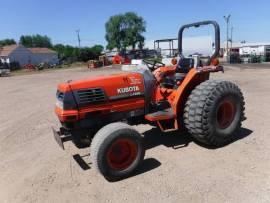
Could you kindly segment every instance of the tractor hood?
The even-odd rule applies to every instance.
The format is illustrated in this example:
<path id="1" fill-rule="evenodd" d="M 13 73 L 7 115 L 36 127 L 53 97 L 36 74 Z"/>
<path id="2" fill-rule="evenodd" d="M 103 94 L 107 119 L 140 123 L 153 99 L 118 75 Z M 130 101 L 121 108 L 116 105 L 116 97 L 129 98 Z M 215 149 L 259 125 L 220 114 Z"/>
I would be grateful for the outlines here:
<path id="1" fill-rule="evenodd" d="M 107 76 L 94 77 L 87 79 L 75 81 L 70 81 L 67 83 L 57 86 L 61 89 L 65 89 L 62 87 L 68 86 L 72 92 L 79 107 L 87 106 L 88 105 L 100 103 L 107 102 L 129 98 L 143 96 L 144 94 L 144 81 L 143 76 L 139 73 L 123 73 Z"/>

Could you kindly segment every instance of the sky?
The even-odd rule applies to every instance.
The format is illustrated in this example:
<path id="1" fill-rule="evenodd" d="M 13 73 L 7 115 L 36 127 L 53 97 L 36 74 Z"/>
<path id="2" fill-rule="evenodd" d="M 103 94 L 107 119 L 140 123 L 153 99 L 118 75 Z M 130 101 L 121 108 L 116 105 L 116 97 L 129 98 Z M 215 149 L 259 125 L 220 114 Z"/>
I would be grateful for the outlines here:
<path id="1" fill-rule="evenodd" d="M 230 0 L 225 1 L 209 0 L 199 1 L 201 0 L 101 0 L 20 0 L 0 0 L 1 5 L 0 14 L 1 23 L 0 32 L 0 39 L 7 38 L 13 38 L 17 41 L 21 35 L 36 34 L 40 34 L 49 36 L 54 44 L 59 43 L 74 45 L 78 45 L 76 33 L 76 29 L 80 29 L 81 41 L 82 46 L 91 46 L 95 44 L 99 44 L 106 45 L 105 34 L 105 24 L 109 17 L 116 14 L 132 11 L 143 17 L 146 22 L 146 33 L 143 33 L 147 40 L 151 40 L 165 38 L 176 37 L 179 29 L 181 25 L 198 21 L 207 20 L 216 20 L 221 26 L 221 41 L 226 40 L 226 24 L 223 17 L 225 15 L 231 14 L 231 26 L 234 26 L 233 37 L 234 41 L 261 42 L 270 42 L 270 11 L 270 0 L 260 0 L 254 1 L 248 0 L 244 1 Z"/>

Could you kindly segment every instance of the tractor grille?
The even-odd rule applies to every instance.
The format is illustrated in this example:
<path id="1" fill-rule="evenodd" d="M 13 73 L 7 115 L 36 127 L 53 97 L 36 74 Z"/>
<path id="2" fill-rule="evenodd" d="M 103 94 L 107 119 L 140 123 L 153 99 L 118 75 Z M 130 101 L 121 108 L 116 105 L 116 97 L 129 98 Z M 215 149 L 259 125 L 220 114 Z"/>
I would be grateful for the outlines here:
<path id="1" fill-rule="evenodd" d="M 90 88 L 92 89 L 78 90 L 77 92 L 79 103 L 80 104 L 86 104 L 102 102 L 106 101 L 106 97 L 103 89 L 99 88 Z"/>

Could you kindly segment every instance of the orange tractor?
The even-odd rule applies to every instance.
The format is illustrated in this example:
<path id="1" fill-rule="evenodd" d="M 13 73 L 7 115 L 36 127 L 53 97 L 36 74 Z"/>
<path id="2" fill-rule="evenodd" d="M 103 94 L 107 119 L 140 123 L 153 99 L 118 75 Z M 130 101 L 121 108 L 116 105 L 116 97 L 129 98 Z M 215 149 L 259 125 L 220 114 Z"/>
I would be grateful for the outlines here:
<path id="1" fill-rule="evenodd" d="M 130 125 L 142 124 L 146 123 L 160 128 L 162 132 L 172 131 L 187 132 L 196 140 L 207 145 L 222 146 L 231 142 L 235 138 L 244 118 L 244 98 L 238 86 L 226 80 L 209 80 L 210 73 L 223 71 L 223 67 L 219 65 L 217 59 L 220 47 L 220 32 L 219 25 L 214 21 L 205 21 L 186 25 L 179 29 L 178 47 L 180 59 L 175 66 L 167 67 L 159 61 L 144 61 L 148 68 L 139 68 L 130 72 L 75 81 L 70 81 L 58 85 L 55 112 L 63 126 L 57 131 L 53 129 L 55 140 L 64 149 L 64 141 L 72 140 L 78 147 L 89 146 L 93 165 L 107 180 L 117 180 L 129 176 L 135 171 L 144 158 L 145 152 L 142 136 Z M 207 60 L 189 57 L 185 58 L 182 53 L 182 40 L 183 32 L 186 28 L 203 26 L 204 25 L 213 25 L 215 29 L 215 52 Z"/>

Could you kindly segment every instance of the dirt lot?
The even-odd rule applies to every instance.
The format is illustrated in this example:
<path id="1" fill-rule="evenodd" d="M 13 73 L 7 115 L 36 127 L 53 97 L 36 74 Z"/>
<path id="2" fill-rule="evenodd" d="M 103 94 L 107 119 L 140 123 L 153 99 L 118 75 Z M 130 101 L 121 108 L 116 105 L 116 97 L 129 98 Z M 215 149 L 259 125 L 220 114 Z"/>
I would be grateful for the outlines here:
<path id="1" fill-rule="evenodd" d="M 248 119 L 244 124 L 238 140 L 228 146 L 217 149 L 208 149 L 197 144 L 186 135 L 178 135 L 177 133 L 163 134 L 156 129 L 141 125 L 136 127 L 139 131 L 144 133 L 147 147 L 146 158 L 141 169 L 134 176 L 119 182 L 109 183 L 93 170 L 90 162 L 88 149 L 79 150 L 67 142 L 66 151 L 62 151 L 53 140 L 51 129 L 51 125 L 59 125 L 53 111 L 55 99 L 56 84 L 69 79 L 75 79 L 104 74 L 109 74 L 118 70 L 101 70 L 92 72 L 82 69 L 73 69 L 56 71 L 39 74 L 0 78 L 1 95 L 0 104 L 0 202 L 138 202 L 270 202 L 270 118 L 269 114 L 270 88 L 270 65 L 264 65 L 262 69 L 251 69 L 246 65 L 241 68 L 231 67 L 225 74 L 217 73 L 212 77 L 217 78 L 225 78 L 238 84 L 243 91 L 246 101 L 246 112 Z M 89 165 L 78 164 L 72 156 L 76 157 L 79 153 Z"/>

